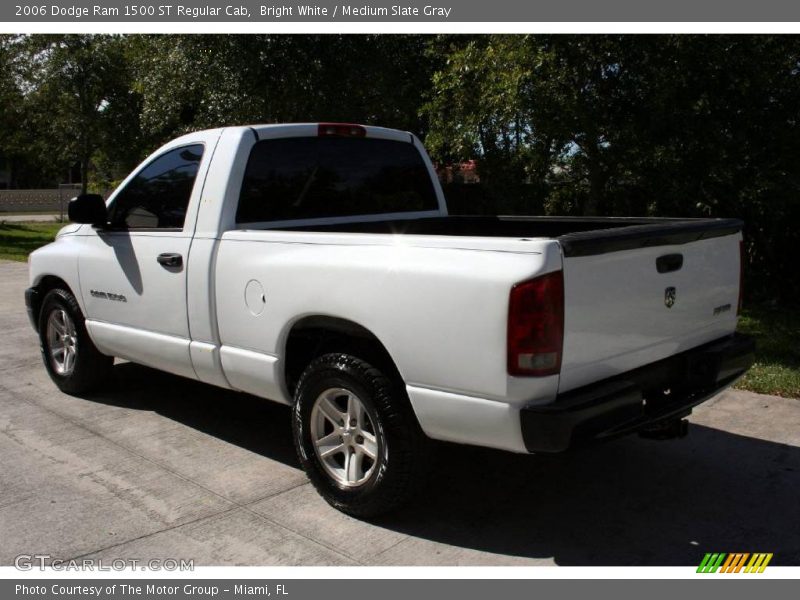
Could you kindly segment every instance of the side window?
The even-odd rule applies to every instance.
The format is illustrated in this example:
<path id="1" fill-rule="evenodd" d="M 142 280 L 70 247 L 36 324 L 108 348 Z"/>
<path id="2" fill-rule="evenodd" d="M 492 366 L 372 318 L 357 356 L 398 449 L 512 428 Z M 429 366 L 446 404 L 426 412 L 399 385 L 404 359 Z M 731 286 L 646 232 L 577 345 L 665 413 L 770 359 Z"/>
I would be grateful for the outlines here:
<path id="1" fill-rule="evenodd" d="M 198 144 L 171 150 L 153 160 L 138 173 L 116 197 L 110 211 L 110 223 L 112 227 L 132 229 L 143 228 L 183 228 L 187 208 L 204 149 L 202 145 Z"/>
<path id="2" fill-rule="evenodd" d="M 371 214 L 437 210 L 438 202 L 431 178 L 420 153 L 411 143 L 370 138 L 298 137 L 258 141 L 252 149 L 245 172 L 237 212 L 237 223 L 244 223 L 325 217 L 336 217 Z"/>

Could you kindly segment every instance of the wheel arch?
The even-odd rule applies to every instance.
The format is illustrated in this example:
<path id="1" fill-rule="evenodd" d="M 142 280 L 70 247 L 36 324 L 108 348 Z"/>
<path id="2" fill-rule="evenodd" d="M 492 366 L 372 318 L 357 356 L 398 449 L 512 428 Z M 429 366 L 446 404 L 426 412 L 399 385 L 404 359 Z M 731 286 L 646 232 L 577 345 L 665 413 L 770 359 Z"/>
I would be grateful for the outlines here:
<path id="1" fill-rule="evenodd" d="M 65 280 L 57 276 L 48 274 L 39 277 L 33 287 L 37 293 L 31 297 L 31 306 L 34 317 L 33 321 L 34 327 L 38 333 L 38 323 L 44 298 L 51 290 L 59 288 L 64 289 L 74 296 L 80 305 L 79 298 Z"/>
<path id="2" fill-rule="evenodd" d="M 290 398 L 293 396 L 299 378 L 305 368 L 312 360 L 327 353 L 338 352 L 352 354 L 384 370 L 388 376 L 395 378 L 399 383 L 403 383 L 403 378 L 397 365 L 386 347 L 372 331 L 360 324 L 349 319 L 328 315 L 319 314 L 305 316 L 295 321 L 287 331 L 284 344 L 283 379 Z"/>

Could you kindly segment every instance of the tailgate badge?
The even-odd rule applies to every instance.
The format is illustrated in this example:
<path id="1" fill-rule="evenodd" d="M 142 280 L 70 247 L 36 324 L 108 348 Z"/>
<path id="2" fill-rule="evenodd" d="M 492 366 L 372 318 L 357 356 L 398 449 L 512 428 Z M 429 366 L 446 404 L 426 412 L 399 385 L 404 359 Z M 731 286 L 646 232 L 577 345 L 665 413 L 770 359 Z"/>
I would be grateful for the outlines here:
<path id="1" fill-rule="evenodd" d="M 666 287 L 664 295 L 664 303 L 667 308 L 672 308 L 676 301 L 676 287 Z"/>

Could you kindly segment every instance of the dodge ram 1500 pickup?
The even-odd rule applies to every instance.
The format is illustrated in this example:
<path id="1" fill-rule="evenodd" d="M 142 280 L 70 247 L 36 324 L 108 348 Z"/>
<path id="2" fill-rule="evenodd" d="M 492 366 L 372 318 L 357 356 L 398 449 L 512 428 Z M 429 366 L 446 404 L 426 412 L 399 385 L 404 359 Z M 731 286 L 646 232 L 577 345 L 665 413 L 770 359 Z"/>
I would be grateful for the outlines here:
<path id="1" fill-rule="evenodd" d="M 52 243 L 32 253 L 26 305 L 40 340 L 44 365 L 56 385 L 67 394 L 85 394 L 107 383 L 115 357 L 292 406 L 292 429 L 299 459 L 313 484 L 330 504 L 353 515 L 369 516 L 394 508 L 407 499 L 426 473 L 430 439 L 529 453 L 551 453 L 636 431 L 655 437 L 681 436 L 692 408 L 734 382 L 753 363 L 753 341 L 735 333 L 741 298 L 742 222 L 731 219 L 604 218 L 449 216 L 435 171 L 419 140 L 408 132 L 348 124 L 318 123 L 224 128 L 191 133 L 166 144 L 144 161 L 107 199 L 85 193 L 68 204 L 71 221 Z"/>

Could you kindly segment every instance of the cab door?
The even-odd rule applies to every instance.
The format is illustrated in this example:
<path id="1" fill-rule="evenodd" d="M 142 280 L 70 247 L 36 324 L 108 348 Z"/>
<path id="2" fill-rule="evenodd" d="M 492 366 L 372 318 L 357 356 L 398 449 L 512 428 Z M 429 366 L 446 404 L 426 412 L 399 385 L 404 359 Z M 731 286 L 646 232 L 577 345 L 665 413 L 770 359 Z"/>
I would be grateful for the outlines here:
<path id="1" fill-rule="evenodd" d="M 98 348 L 105 353 L 189 377 L 195 377 L 189 351 L 190 338 L 187 315 L 187 267 L 197 207 L 211 149 L 207 140 L 202 138 L 165 149 L 142 166 L 111 199 L 108 206 L 109 220 L 105 227 L 94 228 L 87 238 L 79 260 L 79 276 L 89 332 Z"/>

